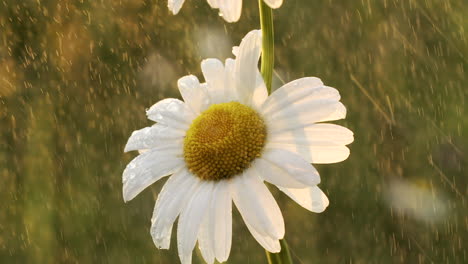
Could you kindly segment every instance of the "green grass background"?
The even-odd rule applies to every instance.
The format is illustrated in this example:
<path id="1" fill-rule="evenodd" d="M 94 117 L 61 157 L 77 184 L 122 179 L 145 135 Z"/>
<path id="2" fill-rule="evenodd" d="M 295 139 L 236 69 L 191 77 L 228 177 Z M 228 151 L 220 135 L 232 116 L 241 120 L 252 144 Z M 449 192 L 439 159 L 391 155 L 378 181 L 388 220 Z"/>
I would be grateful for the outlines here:
<path id="1" fill-rule="evenodd" d="M 230 47 L 237 44 L 247 32 L 259 27 L 257 1 L 245 0 L 240 23 L 226 24 L 204 0 L 187 0 L 179 15 L 171 15 L 164 0 L 2 0 L 0 8 L 0 263 L 178 263 L 175 239 L 169 251 L 155 249 L 149 233 L 150 219 L 155 199 L 164 181 L 157 183 L 127 204 L 123 203 L 121 176 L 124 167 L 136 154 L 123 152 L 124 145 L 132 131 L 152 124 L 145 118 L 145 109 L 164 97 L 179 97 L 176 80 L 189 73 L 201 77 L 200 63 L 203 58 L 212 57 L 223 59 L 232 57 Z M 284 6 L 275 11 L 276 72 L 274 86 L 305 76 L 319 76 L 326 84 L 338 88 L 348 111 L 348 119 L 337 122 L 352 129 L 355 135 L 350 158 L 343 163 L 317 166 L 322 176 L 321 187 L 330 198 L 331 204 L 323 214 L 310 213 L 273 189 L 285 217 L 286 235 L 295 263 L 468 263 L 468 167 L 468 107 L 468 42 L 468 2 L 460 0 L 360 0 L 285 0 Z M 235 211 L 231 255 L 228 263 L 266 263 L 263 250 L 251 236 Z M 198 256 L 193 263 L 203 263 Z"/>

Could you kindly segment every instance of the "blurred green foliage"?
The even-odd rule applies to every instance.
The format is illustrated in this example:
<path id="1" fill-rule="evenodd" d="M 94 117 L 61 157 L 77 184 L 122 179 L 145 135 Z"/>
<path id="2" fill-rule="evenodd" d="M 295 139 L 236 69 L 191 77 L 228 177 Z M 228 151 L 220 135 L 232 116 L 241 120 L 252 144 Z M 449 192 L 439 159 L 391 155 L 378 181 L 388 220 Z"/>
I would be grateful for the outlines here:
<path id="1" fill-rule="evenodd" d="M 157 250 L 152 243 L 149 230 L 153 205 L 163 181 L 154 185 L 128 204 L 123 203 L 121 191 L 121 172 L 136 153 L 123 154 L 123 147 L 132 131 L 152 124 L 146 119 L 144 110 L 163 97 L 177 97 L 176 80 L 189 73 L 201 76 L 199 63 L 206 57 L 231 58 L 230 50 L 250 29 L 259 28 L 257 2 L 245 0 L 240 23 L 226 24 L 204 0 L 189 0 L 178 15 L 173 17 L 167 9 L 165 0 L 2 0 L 0 5 L 0 196 L 2 203 L 0 214 L 0 263 L 178 263 L 175 239 L 169 251 Z M 318 76 L 328 85 L 338 88 L 348 109 L 348 119 L 339 122 L 356 132 L 350 158 L 341 164 L 318 166 L 322 179 L 321 187 L 330 196 L 331 206 L 322 214 L 310 213 L 271 188 L 278 200 L 286 221 L 286 235 L 295 263 L 468 263 L 467 157 L 468 149 L 467 73 L 468 59 L 468 2 L 461 0 L 384 0 L 380 1 L 316 0 L 286 0 L 281 8 L 274 11 L 276 36 L 276 74 L 274 86 L 305 76 Z M 263 250 L 248 233 L 239 216 L 235 212 L 233 245 L 229 263 L 266 263 Z"/>

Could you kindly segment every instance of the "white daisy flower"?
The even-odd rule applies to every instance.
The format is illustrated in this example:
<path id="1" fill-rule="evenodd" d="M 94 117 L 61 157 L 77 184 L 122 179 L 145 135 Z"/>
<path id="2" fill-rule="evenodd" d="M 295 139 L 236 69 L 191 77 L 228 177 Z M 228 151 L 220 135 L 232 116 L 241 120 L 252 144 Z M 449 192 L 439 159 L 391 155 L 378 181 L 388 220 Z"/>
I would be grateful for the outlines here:
<path id="1" fill-rule="evenodd" d="M 129 163 L 123 174 L 123 194 L 125 202 L 131 200 L 147 187 L 165 176 L 170 175 L 157 199 L 152 219 L 151 234 L 157 247 L 168 250 L 174 221 L 179 217 L 177 230 L 178 250 L 182 264 L 191 263 L 192 253 L 197 241 L 202 254 L 207 263 L 227 261 L 230 252 L 232 232 L 232 201 L 234 202 L 251 234 L 269 252 L 281 251 L 279 240 L 283 238 L 285 231 L 283 216 L 274 198 L 264 183 L 266 181 L 274 185 L 300 205 L 313 212 L 323 212 L 330 202 L 317 186 L 320 182 L 319 172 L 309 163 L 332 163 L 346 160 L 350 150 L 345 146 L 353 141 L 353 133 L 346 128 L 337 125 L 320 123 L 344 118 L 346 113 L 337 90 L 326 86 L 318 78 L 310 77 L 299 79 L 284 85 L 269 96 L 258 68 L 258 63 L 261 51 L 261 31 L 255 30 L 247 34 L 236 51 L 236 59 L 227 59 L 225 64 L 216 59 L 205 59 L 201 65 L 206 83 L 200 83 L 196 77 L 191 75 L 179 79 L 178 86 L 184 101 L 176 99 L 165 99 L 152 106 L 147 112 L 148 118 L 158 123 L 132 133 L 124 151 L 139 150 L 141 154 Z"/>
<path id="2" fill-rule="evenodd" d="M 212 8 L 218 9 L 220 10 L 220 14 L 226 21 L 231 23 L 239 20 L 241 14 L 242 4 L 242 0 L 207 0 L 209 4 Z M 185 0 L 168 0 L 168 8 L 172 11 L 174 15 L 179 12 Z M 279 8 L 282 4 L 284 0 L 263 0 L 267 5 L 274 9 Z"/>

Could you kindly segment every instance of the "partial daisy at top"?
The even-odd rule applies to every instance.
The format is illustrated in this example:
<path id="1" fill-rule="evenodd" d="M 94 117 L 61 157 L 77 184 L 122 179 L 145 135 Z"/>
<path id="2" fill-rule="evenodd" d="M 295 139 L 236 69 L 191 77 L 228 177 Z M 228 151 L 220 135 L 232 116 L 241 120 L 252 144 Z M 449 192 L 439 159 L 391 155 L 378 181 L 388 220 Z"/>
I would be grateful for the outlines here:
<path id="1" fill-rule="evenodd" d="M 220 10 L 220 14 L 226 21 L 231 23 L 238 21 L 241 15 L 242 5 L 242 0 L 207 0 L 207 1 L 211 7 Z M 168 0 L 168 8 L 172 11 L 174 15 L 178 13 L 186 0 Z M 284 0 L 263 0 L 267 5 L 274 9 L 279 8 L 282 4 Z"/>
<path id="2" fill-rule="evenodd" d="M 191 75 L 180 78 L 177 84 L 183 100 L 163 99 L 147 110 L 147 117 L 156 124 L 133 132 L 124 151 L 138 150 L 140 154 L 128 164 L 123 174 L 123 194 L 125 202 L 131 200 L 147 187 L 166 176 L 170 175 L 158 196 L 151 221 L 151 235 L 157 248 L 169 249 L 172 229 L 177 218 L 177 246 L 181 264 L 190 264 L 193 250 L 197 242 L 206 263 L 223 262 L 227 260 L 230 254 L 232 237 L 232 203 L 236 206 L 251 234 L 262 247 L 271 252 L 280 252 L 280 241 L 285 235 L 285 226 L 281 210 L 264 182 L 271 183 L 304 208 L 315 213 L 323 212 L 330 203 L 319 187 L 320 175 L 310 163 L 335 163 L 345 160 L 350 153 L 346 145 L 353 141 L 353 133 L 345 127 L 321 122 L 345 119 L 346 110 L 336 89 L 324 85 L 320 79 L 313 77 L 302 78 L 283 85 L 269 96 L 257 65 L 261 54 L 261 32 L 255 29 L 246 35 L 237 49 L 235 59 L 227 59 L 224 64 L 216 59 L 206 59 L 200 64 L 206 83 L 200 83 L 197 77 Z"/>

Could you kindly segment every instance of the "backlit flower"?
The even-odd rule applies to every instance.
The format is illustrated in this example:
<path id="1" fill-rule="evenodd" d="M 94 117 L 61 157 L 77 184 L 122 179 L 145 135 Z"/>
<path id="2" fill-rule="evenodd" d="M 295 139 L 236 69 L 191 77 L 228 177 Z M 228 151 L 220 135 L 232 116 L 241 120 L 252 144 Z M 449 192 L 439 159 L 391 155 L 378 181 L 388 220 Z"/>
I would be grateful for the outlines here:
<path id="1" fill-rule="evenodd" d="M 212 8 L 219 9 L 222 17 L 228 22 L 237 22 L 240 18 L 242 6 L 242 0 L 207 0 L 209 4 Z M 172 14 L 177 14 L 180 10 L 185 0 L 168 0 L 168 8 L 174 13 Z M 264 0 L 265 3 L 272 8 L 279 8 L 282 4 L 283 0 Z"/>
<path id="2" fill-rule="evenodd" d="M 227 59 L 225 64 L 216 59 L 205 59 L 201 65 L 206 83 L 202 83 L 194 76 L 185 76 L 177 82 L 183 101 L 176 99 L 165 99 L 152 106 L 147 112 L 148 118 L 158 123 L 132 133 L 124 151 L 139 150 L 141 154 L 129 163 L 123 174 L 123 193 L 125 201 L 129 201 L 147 187 L 165 176 L 170 175 L 157 199 L 152 219 L 151 234 L 157 247 L 168 250 L 174 221 L 179 217 L 177 230 L 178 252 L 182 264 L 191 263 L 192 252 L 197 242 L 206 262 L 213 263 L 215 259 L 222 262 L 227 260 L 231 249 L 232 227 L 232 201 L 234 202 L 251 234 L 269 252 L 280 252 L 279 240 L 283 238 L 285 231 L 283 216 L 274 198 L 264 183 L 266 181 L 276 186 L 300 205 L 313 212 L 322 212 L 328 205 L 328 199 L 317 186 L 320 182 L 319 172 L 309 163 L 332 163 L 344 160 L 349 156 L 349 150 L 345 145 L 353 142 L 353 133 L 346 128 L 337 125 L 320 123 L 345 118 L 346 112 L 337 90 L 326 86 L 317 78 L 311 77 L 299 79 L 284 85 L 269 96 L 258 68 L 258 63 L 261 51 L 261 31 L 251 31 L 242 41 L 236 52 L 236 59 Z"/>

